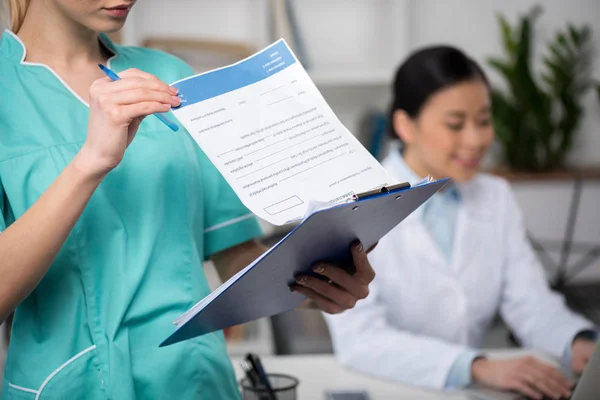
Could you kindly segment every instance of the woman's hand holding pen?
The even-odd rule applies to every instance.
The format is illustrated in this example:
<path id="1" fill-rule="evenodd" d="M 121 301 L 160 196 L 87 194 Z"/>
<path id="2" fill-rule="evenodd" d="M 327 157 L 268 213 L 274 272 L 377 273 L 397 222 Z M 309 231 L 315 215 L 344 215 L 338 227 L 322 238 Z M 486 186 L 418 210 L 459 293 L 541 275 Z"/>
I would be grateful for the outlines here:
<path id="1" fill-rule="evenodd" d="M 180 104 L 180 100 L 176 95 L 176 90 L 152 75 L 135 69 L 129 69 L 120 74 L 121 80 L 113 81 L 107 77 L 96 80 L 90 87 L 90 111 L 87 138 L 81 150 L 78 162 L 78 166 L 93 174 L 103 176 L 118 165 L 122 159 L 126 149 L 132 141 L 143 118 L 154 113 L 163 113 Z"/>
<path id="2" fill-rule="evenodd" d="M 336 314 L 353 308 L 358 301 L 367 297 L 369 293 L 369 285 L 375 277 L 375 273 L 367 257 L 367 253 L 372 249 L 366 252 L 361 243 L 352 246 L 352 253 L 354 264 L 356 268 L 356 274 L 350 275 L 341 268 L 328 264 L 317 264 L 313 269 L 314 272 L 328 278 L 328 282 L 311 276 L 304 275 L 297 277 L 297 284 L 292 286 L 291 290 L 302 294 L 312 301 L 319 308 L 325 312 L 331 314 Z"/>

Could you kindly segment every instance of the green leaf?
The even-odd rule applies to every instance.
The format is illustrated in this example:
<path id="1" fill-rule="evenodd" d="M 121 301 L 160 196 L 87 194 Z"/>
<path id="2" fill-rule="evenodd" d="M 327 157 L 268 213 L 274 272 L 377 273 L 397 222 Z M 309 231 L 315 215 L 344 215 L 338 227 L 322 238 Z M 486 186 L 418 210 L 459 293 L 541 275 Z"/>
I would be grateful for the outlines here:
<path id="1" fill-rule="evenodd" d="M 547 70 L 546 74 L 550 79 L 550 85 L 552 89 L 560 88 L 564 82 L 569 80 L 570 75 L 568 71 L 561 65 L 559 65 L 554 61 L 550 59 L 544 59 L 543 63 Z"/>
<path id="2" fill-rule="evenodd" d="M 492 108 L 493 122 L 497 140 L 502 146 L 506 157 L 512 165 L 519 162 L 519 156 L 518 151 L 514 151 L 520 147 L 519 141 L 520 139 L 519 131 L 520 123 L 520 113 L 506 96 L 497 90 L 492 90 L 491 94 L 492 100 Z"/>
<path id="3" fill-rule="evenodd" d="M 583 47 L 589 44 L 591 40 L 591 37 L 592 33 L 591 29 L 588 25 L 584 25 L 579 32 L 580 38 L 579 44 Z"/>
<path id="4" fill-rule="evenodd" d="M 581 43 L 581 39 L 582 37 L 580 32 L 571 24 L 569 24 L 568 28 L 569 36 L 570 34 L 570 39 L 577 45 L 579 45 Z"/>
<path id="5" fill-rule="evenodd" d="M 492 58 L 494 59 L 489 59 L 488 63 L 491 68 L 495 70 L 503 76 L 507 81 L 512 81 L 513 79 L 513 68 L 508 64 L 498 59 Z"/>
<path id="6" fill-rule="evenodd" d="M 523 18 L 521 22 L 520 37 L 520 42 L 519 51 L 517 55 L 517 59 L 520 60 L 529 62 L 530 58 L 531 41 L 531 23 L 527 18 Z"/>
<path id="7" fill-rule="evenodd" d="M 509 23 L 503 15 L 498 15 L 497 18 L 500 25 L 501 31 L 501 36 L 504 49 L 508 54 L 513 54 L 517 46 L 516 42 L 513 38 L 513 30 Z"/>
<path id="8" fill-rule="evenodd" d="M 559 44 L 555 42 L 548 45 L 548 49 L 550 50 L 550 54 L 548 57 L 554 60 L 559 63 L 564 64 L 568 64 L 571 55 L 566 51 L 564 47 L 559 45 Z"/>

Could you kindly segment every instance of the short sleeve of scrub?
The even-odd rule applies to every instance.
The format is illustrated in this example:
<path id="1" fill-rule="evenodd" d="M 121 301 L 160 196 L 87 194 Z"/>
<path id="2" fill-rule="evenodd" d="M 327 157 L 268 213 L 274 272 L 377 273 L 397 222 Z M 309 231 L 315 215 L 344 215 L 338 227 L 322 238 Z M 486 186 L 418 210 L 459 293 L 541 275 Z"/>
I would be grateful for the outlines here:
<path id="1" fill-rule="evenodd" d="M 10 224 L 14 219 L 11 212 L 8 202 L 8 200 L 6 196 L 3 188 L 1 178 L 0 181 L 0 232 L 4 231 Z"/>
<path id="2" fill-rule="evenodd" d="M 6 228 L 6 224 L 4 215 L 5 211 L 5 197 L 1 182 L 0 183 L 0 232 L 4 231 Z"/>

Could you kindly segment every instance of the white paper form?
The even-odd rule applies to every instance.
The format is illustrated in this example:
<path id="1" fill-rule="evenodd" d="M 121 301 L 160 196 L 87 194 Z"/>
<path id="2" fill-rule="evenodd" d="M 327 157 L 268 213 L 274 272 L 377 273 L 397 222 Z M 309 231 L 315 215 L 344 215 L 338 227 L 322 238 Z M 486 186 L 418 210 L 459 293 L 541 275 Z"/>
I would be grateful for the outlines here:
<path id="1" fill-rule="evenodd" d="M 173 110 L 174 114 L 221 173 L 242 201 L 254 214 L 275 225 L 281 225 L 304 218 L 310 200 L 337 203 L 350 198 L 353 194 L 391 184 L 392 180 L 380 164 L 340 122 L 283 39 L 235 64 L 175 82 L 173 86 L 178 88 L 182 102 L 181 106 Z"/>

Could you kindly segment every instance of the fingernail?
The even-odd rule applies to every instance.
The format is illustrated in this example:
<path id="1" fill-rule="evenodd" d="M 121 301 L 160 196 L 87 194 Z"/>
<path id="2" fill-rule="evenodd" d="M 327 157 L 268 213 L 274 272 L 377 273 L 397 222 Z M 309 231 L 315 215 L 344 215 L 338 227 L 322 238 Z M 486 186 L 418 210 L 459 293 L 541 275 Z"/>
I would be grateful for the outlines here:
<path id="1" fill-rule="evenodd" d="M 360 253 L 361 252 L 363 251 L 363 247 L 362 243 L 358 243 L 360 244 L 357 244 L 356 249 L 356 251 Z"/>
<path id="2" fill-rule="evenodd" d="M 172 96 L 172 101 L 178 104 L 178 102 L 179 104 L 181 100 L 180 98 L 176 96 Z"/>
<path id="3" fill-rule="evenodd" d="M 306 286 L 306 285 L 308 281 L 307 277 L 303 276 L 296 279 L 297 283 L 301 285 Z"/>
<path id="4" fill-rule="evenodd" d="M 319 265 L 315 266 L 313 270 L 318 273 L 322 273 L 326 270 L 325 269 L 322 265 Z"/>
<path id="5" fill-rule="evenodd" d="M 177 94 L 178 93 L 178 89 L 174 87 L 170 86 L 172 87 L 169 87 L 170 91 L 174 94 Z"/>

